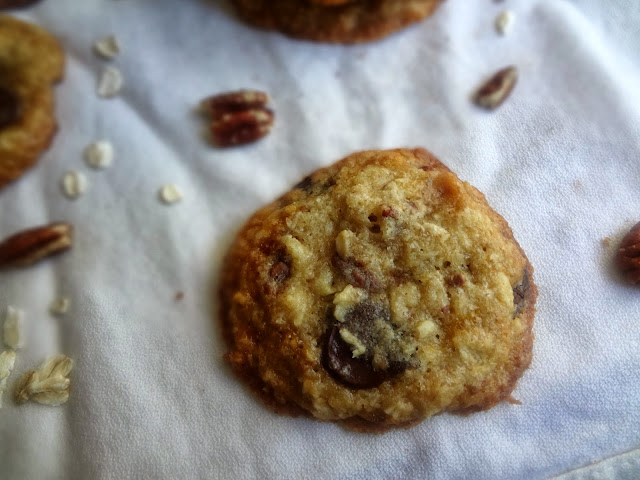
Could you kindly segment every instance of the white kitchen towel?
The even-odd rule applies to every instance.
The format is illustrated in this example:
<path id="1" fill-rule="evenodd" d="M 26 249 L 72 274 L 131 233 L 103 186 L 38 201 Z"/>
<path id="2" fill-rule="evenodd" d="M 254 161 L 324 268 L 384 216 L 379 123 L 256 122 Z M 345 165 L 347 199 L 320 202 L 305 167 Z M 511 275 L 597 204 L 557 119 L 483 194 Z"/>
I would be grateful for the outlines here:
<path id="1" fill-rule="evenodd" d="M 634 0 L 445 1 L 432 18 L 378 42 L 352 46 L 314 44 L 254 29 L 238 21 L 227 2 L 199 0 L 45 0 L 30 8 L 8 12 L 43 26 L 59 38 L 68 56 L 65 80 L 55 88 L 60 131 L 36 168 L 0 192 L 0 237 L 36 225 L 62 219 L 76 226 L 76 242 L 71 252 L 28 269 L 0 272 L 0 310 L 10 304 L 25 309 L 26 345 L 19 353 L 9 385 L 51 353 L 63 352 L 75 360 L 71 398 L 65 406 L 14 405 L 7 395 L 0 413 L 0 479 L 151 478 L 396 479 L 401 478 L 540 479 L 573 471 L 571 478 L 602 478 L 588 465 L 611 457 L 603 475 L 638 478 L 638 462 L 620 455 L 640 447 L 640 290 L 625 284 L 611 262 L 619 240 L 640 218 L 640 5 Z M 221 260 L 236 231 L 255 209 L 286 191 L 306 174 L 358 149 L 425 146 L 461 177 L 485 193 L 490 204 L 506 218 L 534 267 L 539 293 L 533 362 L 513 394 L 523 405 L 501 404 L 489 411 L 468 416 L 438 415 L 411 429 L 376 435 L 355 434 L 332 424 L 274 415 L 234 378 L 222 359 L 225 349 L 218 331 L 215 291 Z M 232 149 L 213 149 L 203 134 L 207 124 L 197 112 L 198 102 L 209 94 L 252 87 L 269 92 L 277 118 L 272 134 L 256 144 Z M 517 65 L 521 77 L 511 97 L 495 112 L 475 108 L 469 98 L 482 81 L 504 66 Z M 113 142 L 115 155 L 111 167 L 95 171 L 82 160 L 83 148 L 97 139 Z M 95 95 L 99 74 L 108 64 L 121 70 L 125 85 L 117 97 L 105 100 Z M 59 181 L 67 171 L 79 171 L 89 179 L 86 194 L 72 202 L 62 194 Z M 95 56 L 91 45 L 106 35 L 116 35 L 122 52 L 110 62 Z M 157 195 L 164 184 L 177 184 L 185 196 L 181 202 L 165 206 Z M 515 13 L 515 24 L 507 37 L 495 32 L 494 18 L 505 9 Z M 70 311 L 59 318 L 48 313 L 49 302 L 60 296 L 71 298 Z"/>

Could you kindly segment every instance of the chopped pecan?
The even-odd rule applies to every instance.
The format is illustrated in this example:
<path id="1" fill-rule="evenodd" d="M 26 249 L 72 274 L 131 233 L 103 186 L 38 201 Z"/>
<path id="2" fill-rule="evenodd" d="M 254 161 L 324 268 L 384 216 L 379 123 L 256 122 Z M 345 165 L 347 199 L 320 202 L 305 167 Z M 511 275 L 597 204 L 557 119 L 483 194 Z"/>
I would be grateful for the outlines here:
<path id="1" fill-rule="evenodd" d="M 71 248 L 73 228 L 71 224 L 62 222 L 59 222 L 37 227 L 20 232 L 13 235 L 0 242 L 0 268 L 22 267 L 31 265 L 44 258 L 64 251 Z"/>
<path id="2" fill-rule="evenodd" d="M 631 228 L 622 241 L 616 255 L 616 263 L 624 275 L 627 281 L 633 284 L 640 284 L 640 222 Z"/>
<path id="3" fill-rule="evenodd" d="M 445 282 L 447 286 L 452 287 L 462 287 L 465 283 L 465 278 L 460 274 L 456 274 L 450 276 L 446 278 Z"/>
<path id="4" fill-rule="evenodd" d="M 478 106 L 491 110 L 495 109 L 501 105 L 511 93 L 517 81 L 518 75 L 517 69 L 513 65 L 500 70 L 496 73 L 479 89 L 475 95 L 474 100 Z"/>
<path id="5" fill-rule="evenodd" d="M 369 271 L 363 263 L 351 257 L 344 259 L 336 254 L 333 258 L 333 264 L 345 278 L 347 282 L 352 286 L 374 292 L 382 290 L 383 284 L 375 277 L 373 273 Z"/>

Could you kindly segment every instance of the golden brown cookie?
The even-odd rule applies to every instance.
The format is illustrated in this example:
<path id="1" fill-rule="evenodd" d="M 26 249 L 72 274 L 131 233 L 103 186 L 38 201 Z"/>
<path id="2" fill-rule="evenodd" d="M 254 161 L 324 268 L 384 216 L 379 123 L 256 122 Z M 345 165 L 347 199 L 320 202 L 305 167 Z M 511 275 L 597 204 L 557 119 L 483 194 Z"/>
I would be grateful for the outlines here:
<path id="1" fill-rule="evenodd" d="M 42 151 L 48 148 L 57 130 L 57 123 L 55 117 L 52 84 L 62 79 L 64 68 L 64 54 L 62 48 L 54 37 L 39 27 L 6 15 L 0 15 L 0 187 L 17 178 L 36 162 Z"/>
<path id="2" fill-rule="evenodd" d="M 537 290 L 532 277 L 533 269 L 504 219 L 490 208 L 481 192 L 461 180 L 426 150 L 400 150 L 358 152 L 305 178 L 293 190 L 255 213 L 240 231 L 225 260 L 220 283 L 220 313 L 223 331 L 229 350 L 225 357 L 237 375 L 252 387 L 265 403 L 280 413 L 311 415 L 320 420 L 336 421 L 356 430 L 381 431 L 398 426 L 407 427 L 439 412 L 468 412 L 485 409 L 507 399 L 532 358 L 532 330 Z"/>
<path id="3" fill-rule="evenodd" d="M 423 19 L 432 13 L 443 0 L 231 0 L 242 19 L 258 27 L 277 30 L 294 37 L 323 42 L 344 43 L 355 43 L 375 40 Z"/>

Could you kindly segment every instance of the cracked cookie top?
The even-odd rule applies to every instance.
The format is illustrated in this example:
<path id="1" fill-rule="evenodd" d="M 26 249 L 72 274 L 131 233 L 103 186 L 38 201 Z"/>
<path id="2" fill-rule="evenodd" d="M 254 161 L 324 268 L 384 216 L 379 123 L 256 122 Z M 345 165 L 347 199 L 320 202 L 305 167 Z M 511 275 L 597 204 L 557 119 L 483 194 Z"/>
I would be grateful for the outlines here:
<path id="1" fill-rule="evenodd" d="M 537 291 L 532 279 L 532 268 L 504 219 L 489 207 L 483 195 L 454 174 L 424 149 L 359 152 L 302 180 L 292 191 L 255 213 L 239 233 L 224 263 L 220 290 L 222 326 L 229 350 L 225 357 L 240 377 L 249 383 L 268 405 L 281 412 L 310 414 L 319 419 L 339 421 L 352 428 L 370 431 L 410 425 L 441 411 L 469 411 L 486 409 L 507 398 L 531 360 L 533 315 Z"/>

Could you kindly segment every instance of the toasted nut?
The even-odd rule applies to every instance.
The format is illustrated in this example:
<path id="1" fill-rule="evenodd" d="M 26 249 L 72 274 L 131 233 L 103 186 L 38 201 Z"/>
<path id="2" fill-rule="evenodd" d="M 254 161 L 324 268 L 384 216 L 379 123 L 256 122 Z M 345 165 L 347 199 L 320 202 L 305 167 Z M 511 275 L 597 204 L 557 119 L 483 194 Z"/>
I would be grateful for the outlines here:
<path id="1" fill-rule="evenodd" d="M 225 147 L 251 143 L 267 135 L 271 130 L 274 120 L 274 116 L 273 112 L 265 108 L 258 108 L 249 110 L 227 113 L 223 115 L 211 125 L 211 132 L 214 143 L 218 146 Z"/>
<path id="2" fill-rule="evenodd" d="M 628 282 L 636 285 L 640 284 L 640 222 L 631 228 L 622 241 L 616 255 L 616 262 Z"/>
<path id="3" fill-rule="evenodd" d="M 265 106 L 269 100 L 268 95 L 264 92 L 252 90 L 239 90 L 220 94 L 207 98 L 202 102 L 204 109 L 212 118 L 213 122 L 210 128 L 213 143 L 220 147 L 226 147 L 251 143 L 267 135 L 270 131 L 274 121 L 274 113 Z"/>
<path id="4" fill-rule="evenodd" d="M 495 109 L 502 104 L 511 93 L 518 79 L 518 73 L 516 67 L 510 66 L 500 70 L 491 77 L 475 94 L 474 101 L 478 106 L 491 110 Z"/>
<path id="5" fill-rule="evenodd" d="M 248 110 L 265 107 L 269 100 L 268 95 L 264 92 L 252 90 L 240 90 L 219 94 L 208 98 L 203 101 L 203 106 L 206 112 L 211 114 L 215 121 L 227 113 Z"/>
<path id="6" fill-rule="evenodd" d="M 72 241 L 73 227 L 70 223 L 59 222 L 34 228 L 17 233 L 0 242 L 0 268 L 25 267 L 33 264 L 49 256 L 60 253 L 72 247 Z"/>

